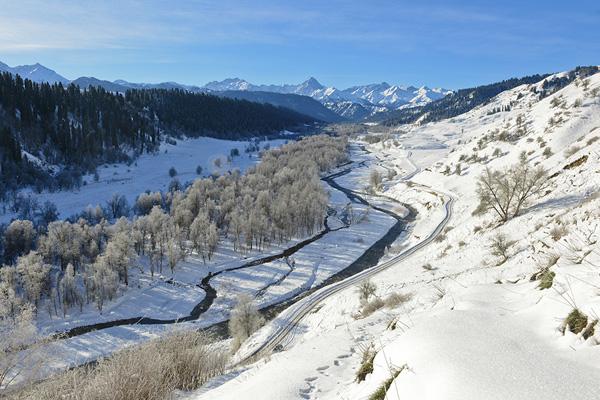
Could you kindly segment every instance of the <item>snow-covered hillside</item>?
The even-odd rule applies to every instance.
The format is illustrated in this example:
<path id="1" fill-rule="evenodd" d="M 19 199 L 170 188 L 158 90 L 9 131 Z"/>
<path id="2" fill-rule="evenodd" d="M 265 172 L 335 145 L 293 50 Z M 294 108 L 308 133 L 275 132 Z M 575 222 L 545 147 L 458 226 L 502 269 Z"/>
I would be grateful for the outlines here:
<path id="1" fill-rule="evenodd" d="M 443 196 L 453 197 L 450 222 L 430 245 L 371 279 L 377 287 L 375 296 L 385 300 L 395 293 L 397 302 L 363 317 L 356 288 L 349 288 L 330 297 L 308 312 L 284 343 L 283 350 L 215 381 L 190 398 L 199 399 L 232 399 L 252 397 L 270 399 L 474 399 L 531 399 L 600 398 L 600 332 L 595 325 L 599 318 L 600 196 L 600 74 L 576 80 L 561 90 L 542 98 L 539 94 L 560 73 L 534 85 L 524 85 L 500 94 L 488 104 L 449 120 L 422 125 L 402 126 L 368 148 L 379 158 L 381 166 L 411 177 L 410 182 L 397 177 L 384 181 L 384 193 L 415 208 L 419 214 L 408 235 L 389 249 L 389 258 L 425 239 L 444 218 Z M 502 224 L 494 213 L 478 213 L 477 180 L 487 168 L 503 171 L 519 162 L 547 170 L 546 187 L 515 217 Z M 250 340 L 247 346 L 257 345 L 274 326 L 267 326 Z M 502 236 L 505 245 L 497 245 Z"/>

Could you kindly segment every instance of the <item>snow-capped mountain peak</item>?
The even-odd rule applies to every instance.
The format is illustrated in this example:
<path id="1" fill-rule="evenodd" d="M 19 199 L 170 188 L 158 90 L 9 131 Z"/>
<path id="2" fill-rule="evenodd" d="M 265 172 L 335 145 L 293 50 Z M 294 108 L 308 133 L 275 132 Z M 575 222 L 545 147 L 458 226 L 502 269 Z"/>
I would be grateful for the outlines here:
<path id="1" fill-rule="evenodd" d="M 69 80 L 60 75 L 53 70 L 44 66 L 39 63 L 36 63 L 32 65 L 23 65 L 10 68 L 7 64 L 3 64 L 0 68 L 5 67 L 7 72 L 20 75 L 22 78 L 29 79 L 35 82 L 42 83 L 40 82 L 57 83 L 68 84 Z"/>
<path id="2" fill-rule="evenodd" d="M 203 88 L 216 91 L 241 90 L 253 90 L 254 86 L 245 80 L 238 78 L 229 78 L 222 81 L 213 81 L 208 83 Z"/>

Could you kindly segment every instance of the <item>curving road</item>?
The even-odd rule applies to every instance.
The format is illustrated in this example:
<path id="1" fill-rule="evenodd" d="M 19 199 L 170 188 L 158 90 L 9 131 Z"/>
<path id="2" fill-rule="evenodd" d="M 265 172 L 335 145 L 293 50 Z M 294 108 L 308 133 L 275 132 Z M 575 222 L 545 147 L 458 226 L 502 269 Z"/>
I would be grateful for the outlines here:
<path id="1" fill-rule="evenodd" d="M 265 338 L 261 344 L 242 356 L 238 364 L 242 364 L 253 361 L 262 355 L 283 347 L 292 340 L 296 329 L 306 315 L 312 312 L 322 301 L 375 275 L 409 258 L 418 251 L 432 243 L 447 225 L 452 216 L 452 207 L 455 199 L 450 195 L 434 189 L 420 185 L 428 190 L 436 193 L 444 198 L 444 206 L 445 214 L 443 219 L 428 237 L 389 260 L 334 284 L 319 289 L 290 307 L 286 313 L 277 322 L 279 326 L 275 331 Z M 406 181 L 411 178 L 421 170 L 415 166 L 415 171 L 402 178 Z"/>

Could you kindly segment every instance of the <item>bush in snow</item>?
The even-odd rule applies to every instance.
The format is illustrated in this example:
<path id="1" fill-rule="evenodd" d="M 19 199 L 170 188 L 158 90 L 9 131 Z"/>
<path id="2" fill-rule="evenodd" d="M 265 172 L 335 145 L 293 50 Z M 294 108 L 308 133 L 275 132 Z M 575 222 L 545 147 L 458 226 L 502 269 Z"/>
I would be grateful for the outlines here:
<path id="1" fill-rule="evenodd" d="M 34 378 L 40 367 L 44 358 L 42 352 L 39 351 L 39 338 L 34 319 L 35 311 L 31 304 L 22 301 L 5 281 L 0 281 L 0 396 L 11 390 L 16 378 L 26 381 Z M 23 347 L 28 347 L 28 351 L 24 352 Z"/>
<path id="2" fill-rule="evenodd" d="M 390 294 L 384 299 L 385 306 L 389 308 L 393 308 L 405 303 L 411 300 L 412 299 L 412 295 L 411 293 L 403 294 L 396 292 L 394 292 Z"/>
<path id="3" fill-rule="evenodd" d="M 365 318 L 369 316 L 386 305 L 384 301 L 380 298 L 379 297 L 375 297 L 371 300 L 363 303 L 360 315 L 356 316 L 358 318 Z"/>
<path id="4" fill-rule="evenodd" d="M 161 400 L 172 397 L 175 390 L 192 390 L 199 387 L 210 379 L 225 372 L 228 358 L 226 353 L 215 346 L 211 337 L 203 333 L 191 331 L 175 333 L 158 340 L 154 340 L 142 345 L 124 350 L 108 358 L 101 360 L 94 366 L 84 366 L 66 372 L 13 394 L 9 399 L 44 400 L 63 398 L 73 399 L 122 400 L 138 399 L 143 400 Z"/>
<path id="5" fill-rule="evenodd" d="M 578 309 L 574 308 L 567 317 L 564 321 L 562 329 L 563 335 L 567 328 L 570 331 L 575 334 L 577 334 L 583 331 L 582 336 L 586 339 L 594 334 L 594 328 L 598 321 L 593 321 L 588 325 L 588 317 L 582 312 Z"/>
<path id="6" fill-rule="evenodd" d="M 545 268 L 538 276 L 540 282 L 538 286 L 540 290 L 548 289 L 552 287 L 554 278 L 556 273 Z"/>
<path id="7" fill-rule="evenodd" d="M 374 193 L 382 189 L 382 177 L 378 170 L 372 170 L 369 177 L 369 191 L 370 193 Z"/>
<path id="8" fill-rule="evenodd" d="M 381 384 L 378 388 L 369 398 L 369 400 L 385 400 L 387 396 L 387 392 L 392 385 L 394 381 L 397 377 L 403 370 L 408 367 L 405 365 L 400 368 L 396 370 L 394 369 L 391 370 L 390 373 L 391 376 Z"/>
<path id="9" fill-rule="evenodd" d="M 560 224 L 553 227 L 550 232 L 550 235 L 553 240 L 556 241 L 560 240 L 563 237 L 568 234 L 568 229 L 564 224 Z"/>
<path id="10" fill-rule="evenodd" d="M 506 235 L 502 234 L 496 234 L 490 241 L 489 245 L 492 255 L 501 258 L 496 265 L 500 265 L 507 261 L 509 257 L 509 251 L 510 247 L 514 244 L 514 241 L 509 240 Z"/>
<path id="11" fill-rule="evenodd" d="M 371 297 L 371 296 L 375 295 L 377 288 L 377 286 L 372 282 L 369 280 L 368 280 L 361 282 L 357 287 L 357 292 L 359 295 L 359 299 L 361 303 L 367 303 Z"/>
<path id="12" fill-rule="evenodd" d="M 372 373 L 374 368 L 373 362 L 376 355 L 377 354 L 372 343 L 366 346 L 363 346 L 361 353 L 361 363 L 359 368 L 356 373 L 355 382 L 359 383 L 365 380 L 366 376 Z"/>
<path id="13" fill-rule="evenodd" d="M 173 178 L 177 175 L 177 170 L 173 167 L 171 167 L 168 172 L 170 177 Z"/>
<path id="14" fill-rule="evenodd" d="M 237 351 L 243 342 L 248 338 L 264 324 L 264 319 L 258 310 L 251 297 L 246 295 L 242 295 L 237 298 L 236 305 L 231 313 L 228 325 L 229 332 L 233 339 L 232 346 L 232 350 L 233 352 Z"/>

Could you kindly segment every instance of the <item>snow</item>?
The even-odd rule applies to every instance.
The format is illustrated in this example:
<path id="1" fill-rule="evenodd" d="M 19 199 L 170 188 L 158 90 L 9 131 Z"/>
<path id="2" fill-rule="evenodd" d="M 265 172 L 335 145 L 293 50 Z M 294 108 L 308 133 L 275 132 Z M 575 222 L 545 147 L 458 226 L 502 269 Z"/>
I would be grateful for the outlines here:
<path id="1" fill-rule="evenodd" d="M 143 154 L 130 165 L 122 164 L 108 164 L 98 167 L 99 181 L 95 181 L 93 175 L 84 176 L 85 185 L 74 191 L 46 192 L 34 195 L 40 203 L 47 201 L 53 202 L 57 207 L 61 218 L 67 218 L 84 210 L 87 206 L 104 205 L 115 194 L 120 194 L 126 197 L 131 206 L 138 195 L 146 191 L 166 191 L 172 179 L 169 175 L 169 168 L 174 167 L 177 172 L 176 178 L 183 184 L 197 178 L 196 170 L 197 166 L 202 166 L 202 176 L 208 176 L 213 173 L 222 174 L 236 169 L 243 171 L 258 161 L 258 153 L 247 154 L 243 151 L 249 143 L 245 141 L 232 141 L 203 137 L 178 140 L 176 145 L 162 143 L 157 154 Z M 283 144 L 286 140 L 271 140 L 261 142 L 261 148 L 268 143 L 273 149 Z M 231 163 L 226 162 L 233 148 L 239 149 L 240 156 L 234 157 Z M 8 221 L 16 216 L 8 213 L 0 216 L 0 222 Z M 214 166 L 215 159 L 221 159 L 221 168 Z"/>
<path id="2" fill-rule="evenodd" d="M 600 398 L 600 331 L 587 338 L 564 329 L 564 320 L 575 307 L 588 316 L 590 321 L 597 320 L 600 307 L 599 286 L 600 199 L 596 194 L 600 188 L 600 140 L 593 139 L 600 136 L 600 74 L 589 77 L 589 89 L 576 82 L 538 102 L 527 85 L 506 91 L 486 105 L 449 120 L 434 123 L 399 127 L 387 142 L 367 146 L 382 167 L 410 177 L 385 182 L 385 194 L 413 207 L 419 214 L 407 233 L 393 247 L 408 248 L 432 232 L 442 218 L 442 193 L 454 196 L 452 218 L 442 237 L 415 254 L 372 278 L 381 297 L 393 292 L 412 293 L 412 299 L 396 308 L 383 308 L 366 318 L 355 319 L 360 306 L 354 287 L 328 297 L 302 319 L 282 350 L 248 366 L 240 367 L 186 397 L 198 400 L 252 398 L 279 399 L 367 399 L 396 370 L 405 367 L 387 392 L 387 399 L 458 399 L 462 400 Z M 492 215 L 474 216 L 471 212 L 476 208 L 475 179 L 485 167 L 500 169 L 515 163 L 524 150 L 531 162 L 544 166 L 552 177 L 551 190 L 535 200 L 520 216 L 500 226 Z M 492 141 L 479 147 L 478 141 L 496 129 L 515 131 L 517 115 L 523 115 L 528 131 L 515 142 Z M 498 259 L 490 254 L 489 241 L 499 232 L 513 240 L 509 260 L 498 267 Z M 360 384 L 354 378 L 361 361 L 361 350 L 371 344 L 377 351 L 373 372 Z M 551 289 L 541 290 L 531 276 L 558 256 L 558 261 L 549 269 L 556 274 Z M 250 339 L 259 344 L 275 326 L 268 325 Z M 559 224 L 567 227 L 564 238 L 553 239 L 550 230 Z M 464 161 L 463 154 L 469 157 L 475 152 L 488 158 L 487 162 Z M 551 107 L 552 100 L 561 96 L 567 101 L 565 109 Z M 462 174 L 443 174 L 446 166 L 454 167 L 461 162 Z M 495 108 L 512 103 L 510 112 L 491 113 Z M 557 115 L 565 121 L 550 128 L 548 120 Z M 588 159 L 578 166 L 566 167 L 583 156 Z M 555 154 L 546 158 L 542 153 L 547 145 Z M 574 145 L 580 148 L 570 156 L 564 152 Z M 496 148 L 502 149 L 499 156 L 492 155 Z M 573 106 L 578 98 L 582 106 Z"/>
<path id="3" fill-rule="evenodd" d="M 53 362 L 47 373 L 88 362 L 118 350 L 164 334 L 173 329 L 195 329 L 209 326 L 227 319 L 237 297 L 241 294 L 255 295 L 257 304 L 261 308 L 284 301 L 318 285 L 346 267 L 363 254 L 365 250 L 386 233 L 396 220 L 385 213 L 372 209 L 367 212 L 365 205 L 353 203 L 354 215 L 368 215 L 364 219 L 347 226 L 334 217 L 328 218 L 332 231 L 293 254 L 289 259 L 294 265 L 293 271 L 283 259 L 252 267 L 231 271 L 226 271 L 258 258 L 277 253 L 301 240 L 297 238 L 289 242 L 273 246 L 262 252 L 251 251 L 243 257 L 233 251 L 230 243 L 220 245 L 212 260 L 204 263 L 194 255 L 179 263 L 173 275 L 165 271 L 151 279 L 146 260 L 140 260 L 140 271 L 133 269 L 129 288 L 114 301 L 107 303 L 100 316 L 91 303 L 80 313 L 74 309 L 64 318 L 49 319 L 46 315 L 41 315 L 37 323 L 45 334 L 90 324 L 142 316 L 166 320 L 177 319 L 189 314 L 193 307 L 204 298 L 204 292 L 196 286 L 207 274 L 225 271 L 211 280 L 211 285 L 216 289 L 218 294 L 210 308 L 195 321 L 173 324 L 151 325 L 131 325 L 108 328 L 57 341 L 48 345 L 45 350 L 51 355 Z M 353 151 L 357 166 L 350 174 L 340 177 L 337 183 L 361 191 L 366 185 L 371 166 L 376 160 L 355 147 Z M 348 198 L 341 192 L 324 183 L 330 192 L 330 207 L 340 212 L 349 202 Z M 399 214 L 408 213 L 400 206 L 394 206 Z"/>

